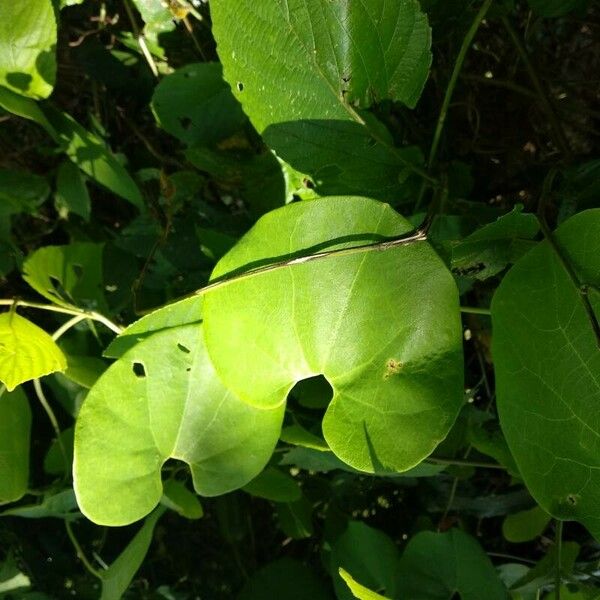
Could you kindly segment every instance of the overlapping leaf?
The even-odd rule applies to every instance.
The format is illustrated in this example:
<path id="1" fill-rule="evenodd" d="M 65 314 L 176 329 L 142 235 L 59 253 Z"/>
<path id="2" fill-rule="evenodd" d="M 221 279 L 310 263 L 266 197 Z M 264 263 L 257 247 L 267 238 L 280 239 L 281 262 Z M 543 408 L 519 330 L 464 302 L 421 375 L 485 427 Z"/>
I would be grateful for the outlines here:
<path id="1" fill-rule="evenodd" d="M 500 422 L 510 448 L 528 488 L 541 506 L 556 518 L 580 520 L 596 537 L 600 536 L 600 518 L 597 508 L 600 503 L 600 421 L 598 407 L 600 400 L 600 346 L 594 322 L 600 313 L 600 209 L 582 212 L 565 222 L 556 232 L 556 241 L 564 255 L 562 259 L 546 240 L 519 261 L 507 275 L 495 294 L 492 307 L 494 338 L 493 344 Z M 587 287 L 590 306 L 586 306 L 581 291 L 569 275 L 564 261 L 571 265 L 577 278 Z"/>
<path id="2" fill-rule="evenodd" d="M 414 107 L 425 82 L 431 60 L 430 33 L 426 18 L 415 0 L 401 0 L 391 3 L 378 0 L 331 2 L 327 0 L 270 0 L 260 3 L 240 3 L 233 0 L 214 0 L 211 4 L 213 27 L 225 76 L 255 126 L 274 150 L 291 165 L 337 193 L 369 193 L 383 199 L 392 199 L 403 186 L 397 175 L 412 159 L 391 150 L 386 130 L 370 116 L 357 114 L 357 108 L 366 108 L 376 101 L 393 99 Z M 364 175 L 365 181 L 359 179 L 350 190 L 348 176 L 357 179 L 357 169 Z"/>
<path id="3" fill-rule="evenodd" d="M 57 38 L 57 25 L 52 0 L 22 0 L 18 2 L 0 2 L 0 84 L 20 94 L 37 99 L 48 97 L 52 91 L 56 75 L 56 64 L 55 49 Z"/>
<path id="4" fill-rule="evenodd" d="M 74 478 L 78 501 L 83 513 L 97 523 L 119 525 L 132 522 L 142 517 L 156 506 L 162 494 L 161 467 L 169 457 L 189 463 L 196 491 L 203 495 L 219 495 L 242 486 L 260 472 L 270 457 L 280 431 L 283 409 L 260 410 L 249 407 L 224 388 L 215 375 L 202 341 L 202 327 L 196 314 L 196 323 L 158 331 L 130 349 L 103 375 L 89 393 L 78 417 L 75 438 Z"/>
<path id="5" fill-rule="evenodd" d="M 18 384 L 58 371 L 64 371 L 67 365 L 65 356 L 47 333 L 36 325 L 17 314 L 12 312 L 0 314 L 0 382 L 5 384 L 7 389 L 11 392 Z"/>
<path id="6" fill-rule="evenodd" d="M 365 471 L 407 470 L 420 462 L 445 437 L 463 401 L 461 337 L 457 290 L 450 274 L 426 241 L 382 251 L 363 251 L 287 266 L 247 277 L 207 292 L 205 299 L 205 340 L 213 363 L 225 385 L 250 405 L 268 408 L 282 405 L 294 383 L 316 375 L 325 375 L 335 392 L 322 424 L 325 438 L 332 450 L 346 463 Z M 306 203 L 293 204 L 265 215 L 243 239 L 216 265 L 213 278 L 284 258 L 377 242 L 411 231 L 411 225 L 385 204 L 361 198 L 333 197 Z"/>

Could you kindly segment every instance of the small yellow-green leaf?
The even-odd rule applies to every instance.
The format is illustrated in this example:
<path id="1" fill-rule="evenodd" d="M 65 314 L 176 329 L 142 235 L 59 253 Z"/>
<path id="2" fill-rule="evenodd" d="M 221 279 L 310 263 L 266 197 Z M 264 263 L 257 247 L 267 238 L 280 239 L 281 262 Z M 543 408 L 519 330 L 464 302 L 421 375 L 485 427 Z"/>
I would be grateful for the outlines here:
<path id="1" fill-rule="evenodd" d="M 339 573 L 342 578 L 354 596 L 356 598 L 360 600 L 386 600 L 386 597 L 376 593 L 354 580 L 350 574 L 342 568 L 339 568 Z"/>
<path id="2" fill-rule="evenodd" d="M 67 365 L 65 356 L 60 349 L 48 334 L 40 328 L 26 319 L 15 313 L 5 313 L 0 315 L 0 380 L 11 392 L 18 384 L 58 371 L 64 371 Z"/>

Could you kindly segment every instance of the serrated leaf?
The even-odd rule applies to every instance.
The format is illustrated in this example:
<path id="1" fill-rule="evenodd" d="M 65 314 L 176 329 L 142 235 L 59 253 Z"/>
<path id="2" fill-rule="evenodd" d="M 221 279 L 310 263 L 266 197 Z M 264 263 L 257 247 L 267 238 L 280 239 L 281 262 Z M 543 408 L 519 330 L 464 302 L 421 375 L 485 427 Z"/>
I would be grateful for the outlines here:
<path id="1" fill-rule="evenodd" d="M 60 349 L 48 334 L 36 325 L 15 313 L 2 313 L 0 317 L 0 382 L 4 383 L 9 391 L 14 390 L 21 383 L 44 376 L 57 371 L 64 371 L 67 365 L 65 357 Z"/>
<path id="2" fill-rule="evenodd" d="M 17 2 L 0 2 L 0 84 L 19 94 L 37 99 L 47 98 L 51 93 L 55 82 L 56 72 L 56 63 L 55 50 L 57 39 L 57 25 L 52 0 L 21 0 Z"/>
<path id="3" fill-rule="evenodd" d="M 476 540 L 458 529 L 453 529 L 445 533 L 435 533 L 427 531 L 419 533 L 410 540 L 403 553 L 398 572 L 400 598 L 427 598 L 427 600 L 446 600 L 456 594 L 463 600 L 480 600 L 483 589 L 487 600 L 507 600 L 509 594 L 500 580 L 490 560 Z"/>
<path id="4" fill-rule="evenodd" d="M 193 63 L 183 67 L 161 80 L 155 89 L 152 100 L 152 109 L 160 126 L 166 131 L 188 145 L 211 145 L 236 133 L 248 120 L 232 93 L 229 84 L 223 80 L 221 63 Z"/>
<path id="5" fill-rule="evenodd" d="M 595 536 L 600 537 L 600 517 L 596 511 L 600 501 L 600 429 L 596 421 L 597 407 L 600 397 L 600 348 L 590 319 L 578 290 L 550 243 L 546 240 L 518 261 L 505 277 L 495 294 L 492 305 L 493 344 L 500 423 L 509 446 L 526 485 L 540 506 L 556 518 L 580 520 Z M 600 294 L 596 291 L 600 285 L 600 209 L 579 213 L 560 226 L 555 234 L 557 242 L 583 283 L 590 285 L 589 300 L 597 318 L 600 314 Z"/>
<path id="6" fill-rule="evenodd" d="M 48 246 L 40 248 L 27 257 L 23 265 L 23 277 L 30 286 L 43 296 L 56 304 L 67 307 L 78 306 L 103 311 L 107 310 L 103 286 L 102 260 L 104 244 L 85 242 L 77 242 L 64 246 Z"/>
<path id="7" fill-rule="evenodd" d="M 0 504 L 18 500 L 27 492 L 29 475 L 29 458 L 31 423 L 31 412 L 27 398 L 22 389 L 18 388 L 10 392 L 0 390 Z"/>
<path id="8" fill-rule="evenodd" d="M 372 591 L 356 581 L 349 573 L 342 568 L 339 568 L 339 575 L 344 581 L 355 598 L 362 600 L 386 600 L 385 597 Z"/>
<path id="9" fill-rule="evenodd" d="M 205 293 L 205 339 L 213 363 L 224 384 L 248 404 L 264 408 L 281 406 L 297 381 L 324 374 L 335 392 L 323 421 L 324 436 L 331 449 L 345 462 L 364 471 L 406 471 L 423 460 L 447 434 L 463 402 L 462 354 L 457 292 L 453 278 L 426 242 L 420 242 L 379 252 L 359 252 L 296 264 L 247 277 Z M 295 203 L 265 215 L 216 266 L 212 278 L 290 257 L 384 240 L 411 230 L 411 225 L 386 205 L 362 198 L 333 197 L 306 203 Z"/>
<path id="10" fill-rule="evenodd" d="M 74 472 L 75 488 L 82 512 L 96 523 L 115 525 L 130 523 L 144 516 L 156 506 L 162 495 L 161 468 L 166 459 L 173 458 L 189 463 L 196 493 L 209 496 L 222 494 L 242 486 L 259 473 L 270 457 L 280 431 L 283 409 L 257 410 L 246 405 L 225 389 L 216 377 L 203 344 L 201 324 L 194 324 L 159 331 L 126 352 L 98 381 L 85 400 L 76 423 Z"/>
<path id="11" fill-rule="evenodd" d="M 327 0 L 271 0 L 261 3 L 239 3 L 232 0 L 214 0 L 211 4 L 213 28 L 226 79 L 254 125 L 277 154 L 296 169 L 309 175 L 329 193 L 360 193 L 391 200 L 396 198 L 403 186 L 401 171 L 408 161 L 390 148 L 389 135 L 372 116 L 356 112 L 356 106 L 368 107 L 375 101 L 394 99 L 414 107 L 426 79 L 430 63 L 430 33 L 426 17 L 415 0 L 399 0 L 391 4 L 378 0 L 331 2 Z M 377 140 L 371 135 L 377 130 Z"/>

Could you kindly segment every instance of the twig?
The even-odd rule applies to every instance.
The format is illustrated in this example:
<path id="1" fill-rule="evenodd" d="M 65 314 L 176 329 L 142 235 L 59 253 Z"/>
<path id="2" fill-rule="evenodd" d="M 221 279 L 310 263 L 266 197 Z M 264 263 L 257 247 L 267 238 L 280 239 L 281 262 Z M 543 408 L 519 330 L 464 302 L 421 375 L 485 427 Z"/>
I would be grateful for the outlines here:
<path id="1" fill-rule="evenodd" d="M 102 574 L 96 569 L 93 566 L 86 556 L 83 550 L 72 529 L 71 525 L 68 520 L 64 521 L 67 533 L 70 540 L 75 549 L 77 557 L 78 557 L 88 572 L 98 579 L 103 580 Z"/>
<path id="2" fill-rule="evenodd" d="M 158 79 L 159 75 L 157 66 L 147 46 L 143 32 L 141 32 L 138 26 L 130 4 L 130 0 L 124 0 L 123 4 L 129 19 L 132 26 L 133 32 L 137 40 L 141 50 L 154 76 Z"/>

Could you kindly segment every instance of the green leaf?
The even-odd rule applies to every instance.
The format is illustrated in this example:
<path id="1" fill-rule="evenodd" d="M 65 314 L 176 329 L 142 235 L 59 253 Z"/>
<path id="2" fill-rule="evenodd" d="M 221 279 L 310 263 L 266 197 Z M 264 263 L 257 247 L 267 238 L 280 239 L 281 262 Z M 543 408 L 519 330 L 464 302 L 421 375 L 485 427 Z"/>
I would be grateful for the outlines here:
<path id="1" fill-rule="evenodd" d="M 100 376 L 107 368 L 107 364 L 102 360 L 95 357 L 87 356 L 82 356 L 67 354 L 67 368 L 63 376 L 80 386 L 88 389 L 92 387 Z"/>
<path id="2" fill-rule="evenodd" d="M 155 527 L 164 510 L 163 508 L 158 508 L 146 519 L 143 525 L 125 549 L 106 571 L 102 572 L 102 591 L 100 600 L 118 600 L 122 597 L 142 563 L 147 553 L 152 540 Z"/>
<path id="3" fill-rule="evenodd" d="M 311 537 L 314 533 L 312 521 L 312 516 L 313 508 L 310 502 L 303 496 L 300 499 L 293 502 L 279 503 L 276 509 L 276 513 L 279 526 L 285 535 L 293 539 L 303 539 Z"/>
<path id="4" fill-rule="evenodd" d="M 526 485 L 540 506 L 556 518 L 580 520 L 596 537 L 600 537 L 600 517 L 597 508 L 600 503 L 600 430 L 595 417 L 600 396 L 600 348 L 582 297 L 550 243 L 546 240 L 521 259 L 508 273 L 497 290 L 492 303 L 493 341 L 499 415 L 503 432 Z M 565 222 L 555 233 L 556 242 L 582 282 L 590 285 L 589 300 L 597 318 L 600 311 L 600 209 L 582 212 Z"/>
<path id="5" fill-rule="evenodd" d="M 175 458 L 189 464 L 197 493 L 208 496 L 219 495 L 243 486 L 262 469 L 270 457 L 280 431 L 283 409 L 259 410 L 247 406 L 225 389 L 215 375 L 203 344 L 201 324 L 194 324 L 159 331 L 126 352 L 98 381 L 86 398 L 76 424 L 74 474 L 76 493 L 82 512 L 97 524 L 124 525 L 143 517 L 157 505 L 162 495 L 160 470 L 166 459 Z"/>
<path id="6" fill-rule="evenodd" d="M 203 509 L 197 496 L 192 492 L 188 490 L 184 483 L 174 480 L 168 480 L 164 485 L 164 494 L 161 500 L 162 505 L 176 512 L 180 515 L 191 520 L 200 519 L 203 515 Z"/>
<path id="7" fill-rule="evenodd" d="M 57 175 L 56 186 L 55 206 L 61 218 L 68 218 L 69 214 L 73 213 L 82 217 L 85 221 L 89 221 L 91 209 L 91 202 L 84 178 L 76 165 L 72 162 L 64 161 L 59 167 Z"/>
<path id="8" fill-rule="evenodd" d="M 31 587 L 31 581 L 18 567 L 12 554 L 10 552 L 6 560 L 0 564 L 0 598 L 4 598 L 7 593 L 13 594 L 17 591 L 22 591 Z"/>
<path id="9" fill-rule="evenodd" d="M 313 570 L 297 561 L 287 558 L 283 558 L 269 564 L 255 573 L 246 584 L 236 600 L 263 600 L 268 599 L 303 600 L 333 600 L 324 582 L 320 580 Z"/>
<path id="10" fill-rule="evenodd" d="M 32 173 L 7 169 L 0 169 L 0 214 L 1 216 L 25 212 L 33 213 L 48 197 L 50 193 L 50 188 L 45 178 L 36 175 Z"/>
<path id="11" fill-rule="evenodd" d="M 77 166 L 93 180 L 140 209 L 144 209 L 144 201 L 139 188 L 125 168 L 107 147 L 102 139 L 87 130 L 70 116 L 57 110 L 49 105 L 45 105 L 43 109 L 45 117 L 50 123 L 67 155 Z"/>
<path id="12" fill-rule="evenodd" d="M 60 475 L 71 472 L 73 455 L 74 431 L 74 427 L 70 427 L 62 431 L 58 437 L 53 440 L 44 458 L 44 471 L 49 474 L 56 475 Z M 63 454 L 63 448 L 65 452 L 67 464 L 65 464 L 65 457 Z"/>
<path id="13" fill-rule="evenodd" d="M 174 17 L 169 9 L 168 4 L 161 0 L 132 0 L 139 12 L 145 24 L 144 33 L 155 39 L 158 34 L 169 32 L 175 29 Z"/>
<path id="14" fill-rule="evenodd" d="M 506 589 L 500 580 L 490 560 L 475 539 L 458 529 L 453 529 L 445 533 L 421 532 L 410 540 L 402 556 L 398 576 L 400 583 L 398 596 L 402 598 L 418 598 L 424 600 L 446 600 L 456 594 L 460 595 L 461 600 L 480 600 L 483 589 L 487 600 L 506 600 L 508 597 Z"/>
<path id="15" fill-rule="evenodd" d="M 522 213 L 522 206 L 518 205 L 509 213 L 482 227 L 467 237 L 452 249 L 452 255 L 451 264 L 454 271 L 461 275 L 466 275 L 482 280 L 497 274 L 523 254 L 523 248 L 529 249 L 525 242 L 534 238 L 539 231 L 539 224 L 534 214 Z"/>
<path id="16" fill-rule="evenodd" d="M 155 89 L 152 101 L 152 109 L 160 126 L 169 133 L 188 145 L 211 145 L 236 133 L 247 121 L 240 105 L 233 95 L 229 86 L 223 79 L 221 63 L 193 63 L 183 67 L 161 80 Z"/>
<path id="17" fill-rule="evenodd" d="M 536 506 L 531 509 L 508 515 L 505 519 L 502 525 L 502 533 L 506 540 L 513 543 L 521 543 L 530 541 L 535 539 L 541 535 L 548 525 L 551 519 L 550 515 L 540 507 Z"/>
<path id="18" fill-rule="evenodd" d="M 400 556 L 395 544 L 387 535 L 360 522 L 349 522 L 347 529 L 333 544 L 331 552 L 331 567 L 336 593 L 338 600 L 351 600 L 354 596 L 340 575 L 340 569 L 350 572 L 365 585 L 371 589 L 385 591 L 386 595 L 393 598 L 402 597 L 399 593 L 399 583 L 398 571 L 400 564 Z"/>
<path id="19" fill-rule="evenodd" d="M 4 383 L 9 391 L 14 390 L 21 383 L 50 374 L 57 371 L 65 371 L 67 364 L 66 359 L 60 349 L 48 334 L 36 325 L 14 312 L 0 314 L 0 382 Z"/>
<path id="20" fill-rule="evenodd" d="M 352 593 L 354 597 L 360 600 L 388 600 L 383 596 L 376 593 L 357 582 L 349 573 L 342 568 L 339 568 L 339 575 L 344 581 Z"/>
<path id="21" fill-rule="evenodd" d="M 27 492 L 29 477 L 29 458 L 31 419 L 31 412 L 28 400 L 21 388 L 17 388 L 12 392 L 0 391 L 0 504 L 18 500 Z"/>
<path id="22" fill-rule="evenodd" d="M 587 5 L 587 0 L 527 0 L 529 5 L 535 12 L 544 17 L 556 17 L 563 16 L 575 10 L 584 10 Z"/>
<path id="23" fill-rule="evenodd" d="M 56 79 L 56 63 L 55 50 L 57 39 L 57 25 L 52 0 L 21 0 L 15 3 L 7 2 L 0 3 L 0 84 L 20 94 L 36 99 L 47 98 L 51 93 Z"/>
<path id="24" fill-rule="evenodd" d="M 0 516 L 11 517 L 17 517 L 33 519 L 52 518 L 56 518 L 65 520 L 74 520 L 80 518 L 81 516 L 77 509 L 77 504 L 75 495 L 72 489 L 68 489 L 57 493 L 50 492 L 45 495 L 40 503 L 30 505 L 20 506 L 3 511 Z"/>
<path id="25" fill-rule="evenodd" d="M 215 0 L 210 4 L 213 29 L 226 79 L 254 125 L 277 154 L 299 171 L 310 174 L 318 185 L 324 185 L 327 193 L 361 193 L 389 200 L 396 199 L 403 183 L 400 171 L 407 159 L 390 148 L 389 136 L 372 116 L 358 113 L 356 109 L 370 106 L 373 102 L 391 98 L 414 107 L 426 80 L 431 60 L 429 25 L 416 0 L 398 0 L 390 4 L 379 0 L 366 0 L 360 3 L 319 0 L 239 4 L 233 0 Z"/>
<path id="26" fill-rule="evenodd" d="M 295 264 L 241 279 L 205 293 L 205 337 L 209 354 L 224 384 L 247 403 L 262 408 L 281 406 L 297 381 L 323 374 L 335 392 L 322 423 L 327 445 L 346 463 L 364 471 L 406 471 L 423 460 L 447 434 L 463 402 L 462 349 L 457 293 L 453 278 L 426 242 L 420 242 L 381 251 L 361 251 Z M 384 204 L 362 198 L 334 197 L 305 203 L 295 203 L 265 215 L 217 265 L 211 278 L 311 252 L 345 248 L 384 240 L 412 229 L 409 223 Z"/>
<path id="27" fill-rule="evenodd" d="M 242 488 L 243 490 L 252 495 L 277 502 L 291 502 L 298 501 L 301 497 L 301 491 L 296 481 L 290 476 L 275 468 L 269 467 Z"/>
<path id="28" fill-rule="evenodd" d="M 55 141 L 59 141 L 58 134 L 43 112 L 38 103 L 31 99 L 20 95 L 0 85 L 0 106 L 9 112 L 21 117 L 35 122 L 42 126 Z"/>
<path id="29" fill-rule="evenodd" d="M 281 440 L 287 443 L 317 450 L 324 451 L 328 451 L 329 448 L 325 441 L 320 437 L 313 434 L 298 424 L 294 424 L 283 428 L 280 437 Z"/>
<path id="30" fill-rule="evenodd" d="M 107 310 L 103 286 L 102 259 L 104 244 L 85 242 L 78 242 L 65 246 L 49 246 L 38 249 L 26 258 L 23 265 L 23 277 L 28 284 L 45 298 L 59 305 L 67 307 L 79 306 L 89 309 L 98 310 L 102 312 Z"/>

